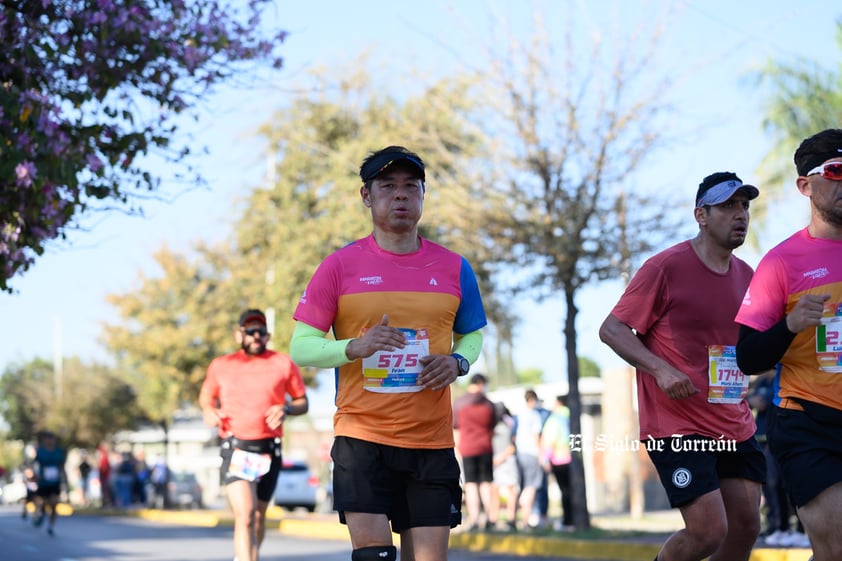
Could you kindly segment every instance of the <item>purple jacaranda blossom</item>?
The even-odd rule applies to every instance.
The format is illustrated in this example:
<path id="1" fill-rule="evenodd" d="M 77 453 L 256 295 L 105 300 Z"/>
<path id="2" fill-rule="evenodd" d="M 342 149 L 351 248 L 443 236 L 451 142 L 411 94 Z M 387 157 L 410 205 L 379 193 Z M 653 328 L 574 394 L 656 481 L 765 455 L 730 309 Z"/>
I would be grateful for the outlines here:
<path id="1" fill-rule="evenodd" d="M 107 19 L 107 15 L 103 12 L 96 12 L 90 16 L 89 23 L 94 25 L 104 23 Z"/>
<path id="2" fill-rule="evenodd" d="M 20 216 L 23 226 L 13 243 L 6 235 L 0 236 L 4 249 L 0 254 L 0 290 L 7 290 L 10 277 L 27 268 L 50 240 L 60 235 L 75 213 L 87 209 L 91 198 L 128 202 L 132 194 L 154 189 L 159 184 L 155 175 L 142 168 L 143 156 L 154 150 L 164 150 L 177 162 L 190 153 L 190 145 L 174 146 L 176 127 L 171 115 L 190 111 L 220 81 L 234 74 L 244 62 L 263 61 L 276 68 L 282 63 L 278 51 L 286 33 L 279 31 L 268 37 L 258 24 L 261 13 L 274 0 L 103 0 L 69 1 L 37 0 L 33 2 L 9 3 L 0 13 L 0 137 L 13 140 L 3 151 L 4 165 L 15 172 L 0 178 L 0 216 Z M 150 113 L 144 109 L 151 106 L 167 110 Z"/>
<path id="3" fill-rule="evenodd" d="M 36 174 L 36 169 L 33 163 L 29 161 L 23 161 L 25 162 L 18 163 L 15 168 L 16 184 L 21 187 L 27 188 L 31 187 Z"/>
<path id="4" fill-rule="evenodd" d="M 86 156 L 86 160 L 87 166 L 91 172 L 96 173 L 103 167 L 103 163 L 101 159 L 97 155 L 88 153 Z"/>

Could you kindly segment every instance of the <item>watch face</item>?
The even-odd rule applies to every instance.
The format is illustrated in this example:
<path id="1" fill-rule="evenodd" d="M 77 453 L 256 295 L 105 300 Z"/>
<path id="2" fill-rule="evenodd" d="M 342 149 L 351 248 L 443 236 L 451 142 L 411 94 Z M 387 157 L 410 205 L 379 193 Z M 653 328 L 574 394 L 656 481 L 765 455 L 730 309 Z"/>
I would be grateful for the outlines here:
<path id="1" fill-rule="evenodd" d="M 459 359 L 458 360 L 458 364 L 460 372 L 460 374 L 467 374 L 470 368 L 470 365 L 466 358 L 461 358 Z"/>

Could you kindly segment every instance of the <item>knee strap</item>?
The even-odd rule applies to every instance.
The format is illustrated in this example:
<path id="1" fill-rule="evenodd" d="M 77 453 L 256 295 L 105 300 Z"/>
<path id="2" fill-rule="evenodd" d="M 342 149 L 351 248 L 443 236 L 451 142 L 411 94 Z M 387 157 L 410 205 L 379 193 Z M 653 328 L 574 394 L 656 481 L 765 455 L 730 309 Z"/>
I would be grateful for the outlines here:
<path id="1" fill-rule="evenodd" d="M 354 561 L 396 561 L 397 557 L 397 550 L 395 546 L 372 546 L 353 550 L 351 560 Z"/>

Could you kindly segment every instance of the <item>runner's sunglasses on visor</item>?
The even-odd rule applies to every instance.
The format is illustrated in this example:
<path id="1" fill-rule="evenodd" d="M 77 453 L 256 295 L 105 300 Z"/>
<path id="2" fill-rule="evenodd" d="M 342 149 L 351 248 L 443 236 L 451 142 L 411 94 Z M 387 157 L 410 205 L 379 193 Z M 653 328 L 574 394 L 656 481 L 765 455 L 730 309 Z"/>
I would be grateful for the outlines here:
<path id="1" fill-rule="evenodd" d="M 242 331 L 246 334 L 253 337 L 258 336 L 264 337 L 269 333 L 265 328 L 259 327 L 261 328 L 247 328 Z"/>
<path id="2" fill-rule="evenodd" d="M 824 178 L 833 181 L 842 181 L 842 162 L 827 162 L 812 169 L 805 175 L 808 176 L 819 174 Z"/>

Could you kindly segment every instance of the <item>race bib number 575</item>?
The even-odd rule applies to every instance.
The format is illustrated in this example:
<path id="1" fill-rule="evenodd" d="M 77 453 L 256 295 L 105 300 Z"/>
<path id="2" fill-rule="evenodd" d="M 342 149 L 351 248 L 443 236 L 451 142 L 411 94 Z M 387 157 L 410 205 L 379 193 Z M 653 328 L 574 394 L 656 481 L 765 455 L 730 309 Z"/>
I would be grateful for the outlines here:
<path id="1" fill-rule="evenodd" d="M 381 393 L 396 393 L 417 392 L 422 388 L 417 385 L 417 378 L 423 367 L 419 360 L 429 355 L 429 341 L 426 329 L 400 329 L 406 335 L 407 343 L 404 348 L 391 351 L 378 351 L 371 356 L 363 359 L 362 363 L 363 371 L 363 385 L 366 390 Z"/>

